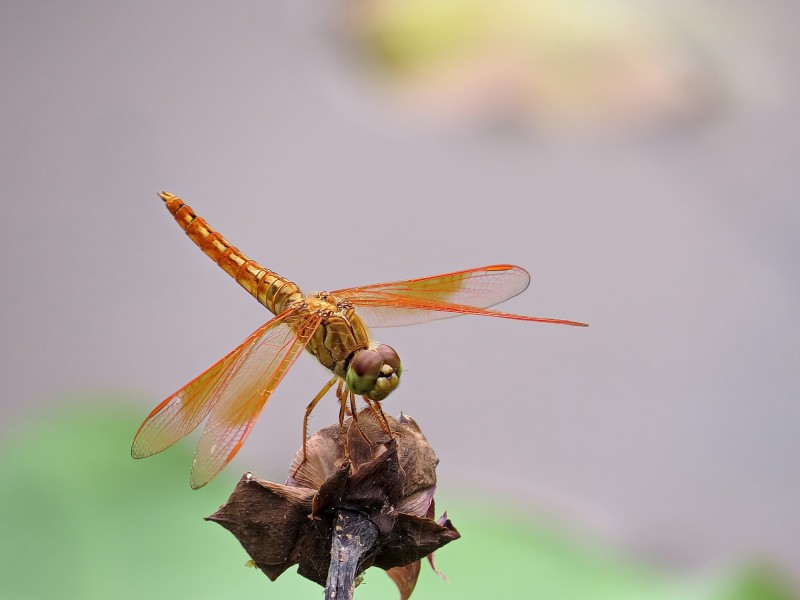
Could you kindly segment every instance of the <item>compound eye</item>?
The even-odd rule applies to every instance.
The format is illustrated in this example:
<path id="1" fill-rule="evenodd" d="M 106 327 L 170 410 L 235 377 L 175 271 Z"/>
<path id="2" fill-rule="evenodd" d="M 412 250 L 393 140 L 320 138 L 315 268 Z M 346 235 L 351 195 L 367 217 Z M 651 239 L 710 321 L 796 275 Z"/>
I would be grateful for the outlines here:
<path id="1" fill-rule="evenodd" d="M 400 371 L 401 363 L 399 356 L 397 353 L 392 347 L 385 344 L 381 344 L 376 348 L 376 352 L 380 355 L 386 365 L 389 365 L 395 372 Z"/>
<path id="2" fill-rule="evenodd" d="M 383 365 L 384 360 L 378 352 L 369 350 L 365 350 L 356 354 L 350 364 L 351 367 L 359 377 L 370 377 L 375 378 L 378 376 Z"/>
<path id="3" fill-rule="evenodd" d="M 373 350 L 362 350 L 355 355 L 351 361 L 346 376 L 346 382 L 349 388 L 357 394 L 367 394 L 374 386 L 384 364 L 384 360 L 378 352 Z"/>

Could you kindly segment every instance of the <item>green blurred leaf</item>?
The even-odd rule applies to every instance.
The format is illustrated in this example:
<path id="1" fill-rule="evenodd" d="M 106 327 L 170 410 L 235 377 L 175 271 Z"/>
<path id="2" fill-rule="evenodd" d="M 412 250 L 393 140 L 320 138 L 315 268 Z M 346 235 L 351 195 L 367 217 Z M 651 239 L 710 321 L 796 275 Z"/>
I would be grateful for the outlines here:
<path id="1" fill-rule="evenodd" d="M 4 491 L 0 499 L 0 597 L 18 600 L 52 598 L 82 599 L 105 598 L 260 598 L 271 589 L 274 598 L 311 597 L 320 593 L 319 587 L 298 577 L 287 577 L 273 586 L 260 572 L 244 567 L 248 558 L 237 542 L 222 530 L 201 520 L 219 507 L 233 485 L 232 472 L 202 491 L 192 492 L 188 483 L 192 444 L 181 444 L 158 456 L 135 462 L 129 452 L 131 440 L 144 414 L 85 406 L 57 417 L 43 418 L 17 430 L 3 443 L 0 476 Z M 124 404 L 120 398 L 108 398 L 107 405 Z"/>
<path id="2" fill-rule="evenodd" d="M 793 600 L 798 597 L 785 580 L 769 566 L 755 567 L 746 568 L 732 577 L 731 581 L 724 585 L 720 595 L 720 600 Z"/>

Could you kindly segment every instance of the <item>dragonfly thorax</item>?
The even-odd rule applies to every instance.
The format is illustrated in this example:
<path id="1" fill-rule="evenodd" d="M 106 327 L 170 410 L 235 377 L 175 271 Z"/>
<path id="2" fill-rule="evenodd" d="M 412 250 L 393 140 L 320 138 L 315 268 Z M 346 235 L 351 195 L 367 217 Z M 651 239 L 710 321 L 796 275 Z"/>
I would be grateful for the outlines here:
<path id="1" fill-rule="evenodd" d="M 384 344 L 378 345 L 371 341 L 366 327 L 351 303 L 326 292 L 319 292 L 305 298 L 298 306 L 298 314 L 317 313 L 322 319 L 306 348 L 322 364 L 344 380 L 349 389 L 355 393 L 376 401 L 382 401 L 398 386 L 402 370 L 400 359 L 395 350 Z"/>
<path id="2" fill-rule="evenodd" d="M 306 348 L 322 365 L 344 380 L 348 363 L 357 351 L 370 347 L 371 343 L 367 329 L 349 302 L 342 302 L 324 292 L 306 297 L 296 308 L 297 321 L 302 324 L 310 314 L 316 315 L 320 322 L 309 341 Z"/>
<path id="3" fill-rule="evenodd" d="M 394 349 L 387 345 L 382 344 L 372 349 L 366 349 L 357 351 L 349 362 L 345 378 L 348 388 L 357 394 L 365 396 L 372 400 L 380 401 L 386 398 L 399 384 L 402 371 L 402 366 L 398 355 Z"/>

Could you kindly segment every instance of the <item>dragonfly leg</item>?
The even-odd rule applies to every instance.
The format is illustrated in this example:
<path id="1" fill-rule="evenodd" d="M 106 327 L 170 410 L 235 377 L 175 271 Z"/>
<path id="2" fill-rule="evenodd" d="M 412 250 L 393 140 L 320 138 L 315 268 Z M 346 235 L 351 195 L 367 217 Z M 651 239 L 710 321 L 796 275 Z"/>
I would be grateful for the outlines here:
<path id="1" fill-rule="evenodd" d="M 363 398 L 373 413 L 378 423 L 384 431 L 386 433 L 391 437 L 393 437 L 393 433 L 383 412 L 379 402 L 372 400 L 365 396 Z"/>
<path id="2" fill-rule="evenodd" d="M 351 394 L 350 390 L 344 387 L 344 381 L 340 379 L 339 385 L 336 391 L 336 395 L 340 403 L 347 403 L 347 397 Z M 344 417 L 352 415 L 350 408 L 345 405 L 344 412 Z"/>
<path id="3" fill-rule="evenodd" d="M 352 420 L 360 434 L 369 447 L 373 444 L 364 432 L 360 425 L 358 421 L 355 394 L 350 390 L 349 395 L 350 411 L 352 415 Z"/>
<path id="4" fill-rule="evenodd" d="M 341 382 L 340 378 L 334 377 L 327 383 L 323 387 L 307 406 L 303 420 L 303 440 L 302 444 L 303 456 L 302 460 L 294 472 L 292 476 L 295 477 L 301 466 L 307 461 L 308 422 L 310 415 L 313 410 L 322 398 L 336 382 L 338 379 Z"/>
<path id="5" fill-rule="evenodd" d="M 350 461 L 350 455 L 347 440 L 347 433 L 344 426 L 344 421 L 347 408 L 347 403 L 348 397 L 352 395 L 352 392 L 348 388 L 340 397 L 339 424 L 340 436 L 343 446 L 343 453 L 346 460 Z M 337 388 L 337 396 L 339 392 Z"/>

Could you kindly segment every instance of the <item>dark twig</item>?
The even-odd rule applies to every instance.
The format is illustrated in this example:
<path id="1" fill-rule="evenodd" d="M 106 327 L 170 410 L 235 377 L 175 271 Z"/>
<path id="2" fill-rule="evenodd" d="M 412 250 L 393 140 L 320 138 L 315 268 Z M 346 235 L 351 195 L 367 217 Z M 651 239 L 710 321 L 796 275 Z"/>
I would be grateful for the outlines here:
<path id="1" fill-rule="evenodd" d="M 352 600 L 361 557 L 372 548 L 378 538 L 378 530 L 368 517 L 360 513 L 344 510 L 339 510 L 337 516 L 331 550 L 331 558 L 325 590 L 325 600 Z"/>

